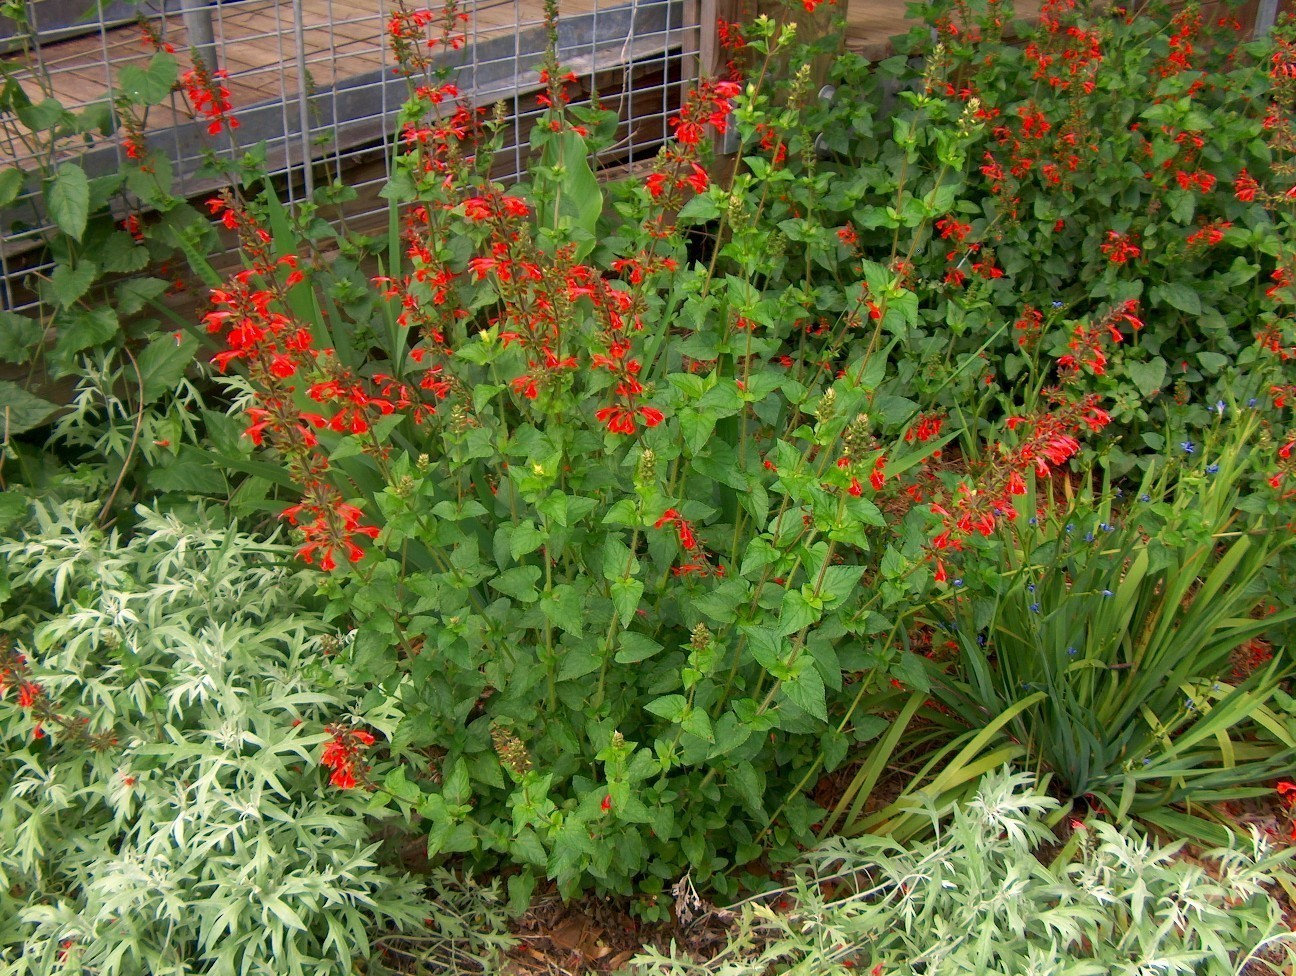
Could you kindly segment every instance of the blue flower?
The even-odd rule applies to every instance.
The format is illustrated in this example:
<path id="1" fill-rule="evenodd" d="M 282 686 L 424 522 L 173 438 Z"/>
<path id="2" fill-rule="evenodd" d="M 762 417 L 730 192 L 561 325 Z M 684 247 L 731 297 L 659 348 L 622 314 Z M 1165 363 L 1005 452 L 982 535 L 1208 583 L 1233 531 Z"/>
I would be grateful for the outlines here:
<path id="1" fill-rule="evenodd" d="M 1222 399 L 1216 402 L 1215 408 L 1221 417 L 1225 414 L 1226 406 L 1225 402 Z"/>
<path id="2" fill-rule="evenodd" d="M 1248 400 L 1248 407 L 1255 407 L 1257 403 L 1257 398 L 1253 397 Z"/>
<path id="3" fill-rule="evenodd" d="M 1074 526 L 1069 522 L 1065 527 L 1065 532 L 1070 534 L 1073 530 Z"/>
<path id="4" fill-rule="evenodd" d="M 1040 609 L 1040 604 L 1038 602 L 1030 604 L 1029 608 L 1031 612 L 1035 613 L 1039 613 Z"/>
<path id="5" fill-rule="evenodd" d="M 962 578 L 956 578 L 952 580 L 952 585 L 957 588 L 957 587 L 961 587 L 965 584 Z"/>
<path id="6" fill-rule="evenodd" d="M 1066 652 L 1068 656 L 1073 657 L 1078 653 L 1077 648 L 1073 647 L 1068 647 Z"/>
<path id="7" fill-rule="evenodd" d="M 1100 529 L 1104 532 L 1110 532 L 1114 531 L 1114 527 L 1106 522 L 1100 524 Z"/>
<path id="8" fill-rule="evenodd" d="M 1094 533 L 1091 531 L 1086 533 L 1084 538 L 1086 542 L 1092 542 L 1096 539 Z"/>
<path id="9" fill-rule="evenodd" d="M 979 646 L 985 646 L 987 642 L 987 637 L 983 634 L 978 634 L 976 639 Z"/>
<path id="10" fill-rule="evenodd" d="M 1029 593 L 1034 593 L 1036 588 L 1035 584 L 1031 583 L 1033 584 L 1028 584 L 1027 588 Z"/>
<path id="11" fill-rule="evenodd" d="M 1151 764 L 1151 760 L 1150 757 L 1145 757 L 1142 761 L 1143 766 L 1147 766 Z"/>
<path id="12" fill-rule="evenodd" d="M 1197 707 L 1195 701 L 1192 697 L 1187 697 L 1185 700 L 1185 707 L 1189 710 L 1196 710 Z"/>
<path id="13" fill-rule="evenodd" d="M 1064 303 L 1059 300 L 1054 300 L 1052 303 L 1052 307 L 1055 309 L 1059 309 L 1063 307 Z"/>
<path id="14" fill-rule="evenodd" d="M 1150 496 L 1145 493 L 1139 496 L 1139 500 L 1145 503 L 1150 502 Z"/>
<path id="15" fill-rule="evenodd" d="M 1206 473 L 1212 475 L 1218 473 L 1219 469 L 1219 465 L 1217 463 L 1213 463 L 1208 465 L 1206 469 Z"/>
<path id="16" fill-rule="evenodd" d="M 1191 440 L 1186 440 L 1179 445 L 1185 454 L 1192 454 L 1195 452 L 1196 446 Z"/>
<path id="17" fill-rule="evenodd" d="M 1104 589 L 1101 594 L 1105 597 L 1111 597 L 1114 592 L 1109 589 Z"/>
<path id="18" fill-rule="evenodd" d="M 1037 518 L 1033 516 L 1028 519 L 1028 524 L 1033 526 L 1037 524 Z"/>

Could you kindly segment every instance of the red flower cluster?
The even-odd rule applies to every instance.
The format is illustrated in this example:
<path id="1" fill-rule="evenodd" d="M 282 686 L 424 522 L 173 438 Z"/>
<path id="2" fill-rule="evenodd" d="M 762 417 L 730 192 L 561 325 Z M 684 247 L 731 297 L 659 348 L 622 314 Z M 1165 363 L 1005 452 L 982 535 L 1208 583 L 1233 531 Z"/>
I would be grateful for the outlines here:
<path id="1" fill-rule="evenodd" d="M 1290 839 L 1296 842 L 1296 783 L 1289 781 L 1280 781 L 1276 784 L 1275 791 L 1287 814 L 1290 824 Z"/>
<path id="2" fill-rule="evenodd" d="M 1208 248 L 1216 246 L 1224 240 L 1224 232 L 1233 226 L 1231 222 L 1220 219 L 1215 219 L 1204 224 L 1196 231 L 1187 236 L 1186 243 L 1189 248 L 1200 247 Z"/>
<path id="3" fill-rule="evenodd" d="M 452 51 L 460 50 L 467 45 L 467 37 L 461 26 L 469 21 L 469 15 L 459 11 L 458 0 L 445 0 L 440 10 L 436 12 L 428 8 L 408 9 L 402 0 L 398 0 L 397 9 L 390 17 L 386 26 L 387 35 L 396 61 L 394 72 L 408 77 L 419 72 L 434 74 L 437 66 L 435 59 L 429 52 L 440 46 Z"/>
<path id="4" fill-rule="evenodd" d="M 1169 53 L 1162 62 L 1153 68 L 1153 74 L 1157 77 L 1163 78 L 1194 69 L 1193 60 L 1195 49 L 1193 42 L 1198 38 L 1203 22 L 1199 9 L 1190 7 L 1177 11 L 1170 22 Z"/>
<path id="5" fill-rule="evenodd" d="M 1033 472 L 1043 478 L 1076 455 L 1080 449 L 1079 433 L 1099 431 L 1110 422 L 1110 415 L 1098 406 L 1098 395 L 1090 394 L 1077 401 L 1066 400 L 1056 391 L 1048 395 L 1056 407 L 1029 417 L 1010 417 L 1006 423 L 1010 431 L 1023 431 L 1016 447 L 999 444 L 997 460 L 974 481 L 960 483 L 950 504 L 931 503 L 930 510 L 942 519 L 941 529 L 931 541 L 932 554 L 936 561 L 936 580 L 943 581 L 948 577 L 940 554 L 948 551 L 961 551 L 971 535 L 991 536 L 1001 519 L 1014 520 L 1017 514 L 1012 499 L 1026 493 L 1026 474 Z"/>
<path id="6" fill-rule="evenodd" d="M 232 107 L 229 90 L 223 82 L 229 77 L 225 69 L 210 71 L 198 60 L 194 67 L 182 73 L 179 80 L 194 115 L 207 120 L 207 133 L 214 136 L 225 130 L 232 131 L 239 127 L 239 121 L 231 115 Z"/>
<path id="7" fill-rule="evenodd" d="M 346 728 L 336 725 L 328 725 L 325 730 L 333 737 L 324 747 L 320 762 L 323 767 L 331 769 L 330 782 L 333 786 L 346 790 L 363 783 L 368 788 L 367 767 L 360 757 L 376 742 L 375 735 L 363 730 Z"/>
<path id="8" fill-rule="evenodd" d="M 1126 323 L 1136 332 L 1143 327 L 1143 321 L 1136 315 L 1139 305 L 1138 300 L 1130 299 L 1113 308 L 1093 328 L 1083 322 L 1076 324 L 1068 347 L 1072 351 L 1058 358 L 1059 375 L 1063 383 L 1076 382 L 1084 369 L 1094 375 L 1104 375 L 1107 359 L 1102 347 L 1104 340 L 1109 339 L 1116 344 L 1123 342 L 1124 337 L 1118 325 Z"/>
<path id="9" fill-rule="evenodd" d="M 112 731 L 93 733 L 89 731 L 89 719 L 73 717 L 62 713 L 41 684 L 32 677 L 30 667 L 24 655 L 13 649 L 9 636 L 4 635 L 0 637 L 0 700 L 6 699 L 10 688 L 16 688 L 16 705 L 29 714 L 33 721 L 32 738 L 38 740 L 46 738 L 46 727 L 54 727 L 59 741 L 84 743 L 93 751 L 102 752 L 116 746 L 118 739 Z"/>
<path id="10" fill-rule="evenodd" d="M 1113 231 L 1108 231 L 1106 235 L 1106 242 L 1101 245 L 1101 251 L 1109 260 L 1113 264 L 1120 265 L 1137 258 L 1141 255 L 1141 250 L 1135 242 L 1133 235 L 1123 234 Z"/>

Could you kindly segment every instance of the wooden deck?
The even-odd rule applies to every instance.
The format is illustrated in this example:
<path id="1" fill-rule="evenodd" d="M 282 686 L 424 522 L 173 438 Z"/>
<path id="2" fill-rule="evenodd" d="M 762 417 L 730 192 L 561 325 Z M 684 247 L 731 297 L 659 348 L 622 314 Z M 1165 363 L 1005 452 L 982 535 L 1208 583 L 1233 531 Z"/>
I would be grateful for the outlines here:
<path id="1" fill-rule="evenodd" d="M 391 6 L 382 0 L 360 4 L 334 0 L 224 0 L 209 7 L 216 62 L 228 72 L 232 103 L 238 108 L 273 101 L 292 104 L 304 90 L 313 96 L 347 87 L 347 82 L 391 71 L 392 61 L 384 33 Z M 40 45 L 35 51 L 49 87 L 44 91 L 28 55 L 14 51 L 2 59 L 20 70 L 19 79 L 29 96 L 38 101 L 50 94 L 64 105 L 74 109 L 104 100 L 118 71 L 127 64 L 146 64 L 151 53 L 134 24 L 100 29 L 82 36 Z M 472 51 L 509 38 L 519 42 L 507 53 L 518 59 L 538 55 L 531 36 L 543 21 L 540 0 L 484 0 L 462 4 L 470 19 L 464 27 Z M 904 0 L 853 1 L 848 7 L 848 47 L 870 53 L 885 50 L 888 39 L 909 29 Z M 561 0 L 562 19 L 594 18 L 641 5 L 600 0 Z M 184 54 L 193 40 L 182 16 L 172 10 L 155 19 L 165 41 Z M 16 130 L 0 125 L 0 166 L 24 160 Z M 184 122 L 175 105 L 152 108 L 147 123 L 152 132 Z M 295 17 L 301 17 L 300 48 Z"/>
<path id="2" fill-rule="evenodd" d="M 346 87 L 348 82 L 390 72 L 393 64 L 385 33 L 391 5 L 378 0 L 360 4 L 331 0 L 225 0 L 209 7 L 216 65 L 227 71 L 231 100 L 237 109 L 269 101 L 294 102 L 305 91 L 313 95 Z M 117 73 L 127 64 L 145 65 L 152 53 L 135 25 L 99 29 L 83 36 L 38 46 L 34 58 L 17 51 L 2 59 L 20 68 L 19 81 L 33 101 L 51 96 L 73 110 L 105 98 Z M 508 53 L 522 57 L 539 53 L 526 37 L 543 23 L 540 0 L 487 0 L 463 5 L 470 18 L 463 28 L 469 39 L 468 51 L 477 51 L 491 42 L 512 38 L 520 42 Z M 164 41 L 181 53 L 182 61 L 194 40 L 182 16 L 171 11 L 155 20 Z M 563 18 L 592 17 L 626 5 L 597 0 L 563 0 Z M 153 107 L 148 118 L 149 130 L 162 130 L 182 120 L 174 105 Z M 0 165 L 22 158 L 11 143 L 0 147 Z M 49 89 L 43 87 L 31 63 L 38 58 Z M 301 18 L 300 41 L 296 23 L 297 15 Z"/>

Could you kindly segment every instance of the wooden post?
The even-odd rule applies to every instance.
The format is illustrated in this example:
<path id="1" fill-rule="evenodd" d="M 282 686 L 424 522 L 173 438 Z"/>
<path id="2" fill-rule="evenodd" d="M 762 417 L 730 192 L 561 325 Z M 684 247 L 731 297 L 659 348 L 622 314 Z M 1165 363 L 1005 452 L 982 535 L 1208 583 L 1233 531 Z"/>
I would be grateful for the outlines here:
<path id="1" fill-rule="evenodd" d="M 718 25 L 721 20 L 728 22 L 739 22 L 743 19 L 742 0 L 700 0 L 699 78 L 716 78 L 724 73 L 725 63 L 725 54 L 719 43 Z"/>

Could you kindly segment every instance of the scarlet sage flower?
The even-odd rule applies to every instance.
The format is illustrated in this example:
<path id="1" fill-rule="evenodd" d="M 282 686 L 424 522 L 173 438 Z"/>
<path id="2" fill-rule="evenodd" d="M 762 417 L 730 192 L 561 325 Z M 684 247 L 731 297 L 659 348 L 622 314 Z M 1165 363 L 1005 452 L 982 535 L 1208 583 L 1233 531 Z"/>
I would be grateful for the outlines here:
<path id="1" fill-rule="evenodd" d="M 1257 181 L 1246 170 L 1242 169 L 1234 182 L 1236 198 L 1241 202 L 1253 202 L 1260 187 Z"/>
<path id="2" fill-rule="evenodd" d="M 331 770 L 330 783 L 339 789 L 352 789 L 358 784 L 357 771 L 362 779 L 367 771 L 361 758 L 364 752 L 376 742 L 374 735 L 361 729 L 348 729 L 332 724 L 325 729 L 333 738 L 325 744 L 320 761 L 322 766 Z"/>
<path id="3" fill-rule="evenodd" d="M 1141 250 L 1133 241 L 1132 236 L 1108 230 L 1106 237 L 1106 242 L 1101 245 L 1102 253 L 1107 256 L 1110 262 L 1114 264 L 1123 264 L 1141 255 Z"/>

